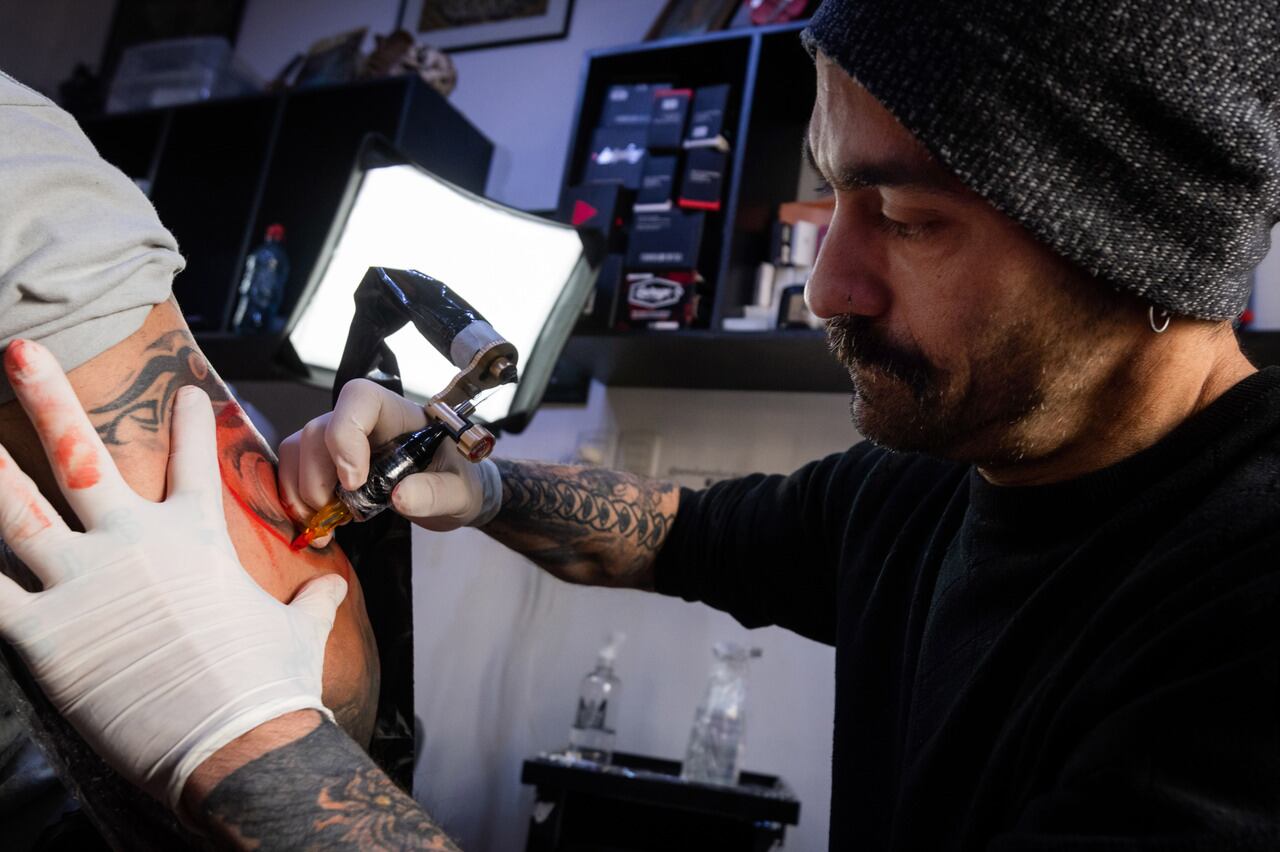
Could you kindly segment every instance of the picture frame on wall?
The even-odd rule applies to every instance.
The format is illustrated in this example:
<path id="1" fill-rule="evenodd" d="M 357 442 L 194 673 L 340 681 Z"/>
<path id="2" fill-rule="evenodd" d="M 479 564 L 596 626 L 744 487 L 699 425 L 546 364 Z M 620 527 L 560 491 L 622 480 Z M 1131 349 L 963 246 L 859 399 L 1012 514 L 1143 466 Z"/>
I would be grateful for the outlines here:
<path id="1" fill-rule="evenodd" d="M 733 17 L 734 13 L 741 4 L 741 0 L 668 0 L 646 35 L 646 40 L 653 40 L 700 35 L 723 29 Z"/>
<path id="2" fill-rule="evenodd" d="M 568 34 L 574 0 L 486 0 L 480 4 L 473 0 L 402 0 L 399 26 L 416 34 L 420 41 L 448 53 L 564 38 Z"/>

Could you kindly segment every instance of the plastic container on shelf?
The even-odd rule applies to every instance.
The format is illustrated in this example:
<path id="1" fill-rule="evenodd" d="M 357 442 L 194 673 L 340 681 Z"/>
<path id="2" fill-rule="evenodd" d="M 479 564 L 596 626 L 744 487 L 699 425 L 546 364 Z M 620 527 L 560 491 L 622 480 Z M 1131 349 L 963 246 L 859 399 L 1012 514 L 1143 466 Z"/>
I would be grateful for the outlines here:
<path id="1" fill-rule="evenodd" d="M 166 106 L 249 93 L 261 89 L 259 81 L 234 55 L 228 40 L 220 37 L 194 37 L 153 41 L 124 49 L 112 81 L 106 106 L 108 114 Z"/>

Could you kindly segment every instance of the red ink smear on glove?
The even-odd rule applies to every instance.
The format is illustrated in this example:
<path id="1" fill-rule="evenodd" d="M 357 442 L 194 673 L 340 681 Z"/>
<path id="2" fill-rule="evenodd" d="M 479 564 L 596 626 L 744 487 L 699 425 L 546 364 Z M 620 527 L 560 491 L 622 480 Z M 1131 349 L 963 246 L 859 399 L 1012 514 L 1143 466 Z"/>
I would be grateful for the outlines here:
<path id="1" fill-rule="evenodd" d="M 28 539 L 51 526 L 48 517 L 34 501 L 28 500 L 26 508 L 17 528 L 12 533 L 11 541 L 16 543 Z"/>
<path id="2" fill-rule="evenodd" d="M 4 355 L 5 367 L 11 382 L 15 384 L 20 384 L 24 378 L 23 374 L 31 370 L 31 342 L 21 339 L 14 339 L 7 347 Z"/>
<path id="3" fill-rule="evenodd" d="M 60 472 L 67 487 L 78 490 L 96 485 L 100 478 L 97 455 L 93 446 L 79 431 L 72 429 L 62 435 L 55 448 L 54 459 L 56 468 Z"/>

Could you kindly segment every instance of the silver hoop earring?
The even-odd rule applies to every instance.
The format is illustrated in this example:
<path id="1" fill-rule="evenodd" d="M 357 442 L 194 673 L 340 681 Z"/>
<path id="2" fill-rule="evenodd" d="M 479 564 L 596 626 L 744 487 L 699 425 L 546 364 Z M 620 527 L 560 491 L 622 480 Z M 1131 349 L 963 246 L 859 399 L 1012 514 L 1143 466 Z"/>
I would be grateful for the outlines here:
<path id="1" fill-rule="evenodd" d="M 1150 327 L 1155 334 L 1162 334 L 1167 330 L 1171 321 L 1171 314 L 1166 310 L 1161 308 L 1160 313 L 1163 319 L 1162 324 L 1157 325 L 1155 305 L 1150 305 L 1148 314 Z"/>

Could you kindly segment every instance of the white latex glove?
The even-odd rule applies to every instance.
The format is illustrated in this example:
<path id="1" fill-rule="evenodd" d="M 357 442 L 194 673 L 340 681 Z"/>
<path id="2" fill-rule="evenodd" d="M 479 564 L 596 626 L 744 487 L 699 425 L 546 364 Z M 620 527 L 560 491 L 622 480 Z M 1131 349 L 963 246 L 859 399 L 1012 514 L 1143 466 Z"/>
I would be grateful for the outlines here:
<path id="1" fill-rule="evenodd" d="M 216 750 L 258 725 L 291 711 L 312 707 L 331 716 L 320 701 L 324 648 L 336 609 L 346 593 L 346 582 L 333 574 L 315 579 L 284 606 L 260 588 L 238 562 L 225 526 L 212 407 L 203 390 L 182 388 L 174 403 L 166 500 L 156 504 L 139 497 L 124 482 L 52 355 L 36 344 L 15 340 L 5 352 L 5 366 L 18 397 L 37 430 L 64 495 L 88 531 L 74 533 L 0 446 L 0 534 L 43 584 L 43 591 L 31 594 L 0 574 L 0 635 L 16 648 L 50 700 L 104 759 L 127 779 L 175 809 L 189 774 Z"/>
<path id="2" fill-rule="evenodd" d="M 334 498 L 335 483 L 354 491 L 367 480 L 371 451 L 393 438 L 428 424 L 422 407 L 368 380 L 356 379 L 343 386 L 334 410 L 310 421 L 303 429 L 283 440 L 279 449 L 278 485 L 283 502 L 298 524 L 305 524 L 316 511 Z M 447 437 L 440 445 L 427 471 L 406 477 L 392 492 L 392 508 L 415 524 L 432 531 L 447 531 L 466 526 L 482 526 L 496 515 L 501 503 L 501 477 L 495 464 L 487 459 L 477 464 L 469 461 Z M 321 548 L 330 540 L 327 536 L 311 543 Z"/>

